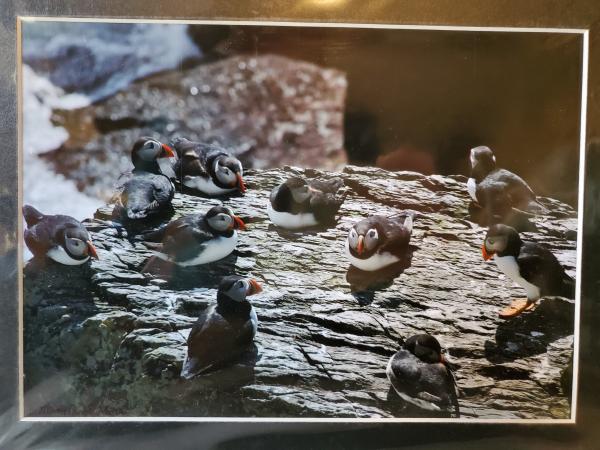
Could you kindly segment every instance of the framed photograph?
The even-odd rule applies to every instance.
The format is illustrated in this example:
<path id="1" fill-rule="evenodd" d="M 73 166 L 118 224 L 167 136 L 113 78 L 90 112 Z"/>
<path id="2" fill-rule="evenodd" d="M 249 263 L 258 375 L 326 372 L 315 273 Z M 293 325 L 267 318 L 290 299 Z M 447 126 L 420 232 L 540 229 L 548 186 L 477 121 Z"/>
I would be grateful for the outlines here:
<path id="1" fill-rule="evenodd" d="M 546 10 L 546 20 L 512 20 L 506 10 L 458 23 L 449 10 L 428 18 L 426 9 L 407 18 L 390 6 L 377 9 L 369 19 L 357 17 L 347 2 L 300 3 L 289 11 L 275 7 L 231 11 L 210 5 L 175 17 L 140 5 L 134 18 L 114 9 L 42 10 L 34 6 L 10 12 L 11 62 L 15 76 L 1 90 L 6 113 L 7 163 L 2 166 L 5 250 L 1 253 L 5 294 L 2 354 L 7 362 L 5 430 L 0 439 L 12 448 L 153 447 L 212 448 L 335 448 L 460 447 L 481 445 L 541 448 L 588 446 L 598 436 L 593 426 L 598 374 L 592 359 L 598 342 L 593 320 L 598 314 L 594 266 L 597 145 L 593 70 L 598 60 L 591 51 L 592 19 L 578 20 L 586 2 L 577 3 L 568 19 Z"/>

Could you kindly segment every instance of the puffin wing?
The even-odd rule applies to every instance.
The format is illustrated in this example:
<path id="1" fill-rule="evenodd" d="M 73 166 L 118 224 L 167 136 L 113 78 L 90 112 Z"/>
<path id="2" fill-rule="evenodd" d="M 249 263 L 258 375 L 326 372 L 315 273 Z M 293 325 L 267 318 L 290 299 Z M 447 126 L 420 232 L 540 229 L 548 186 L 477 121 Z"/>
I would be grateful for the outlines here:
<path id="1" fill-rule="evenodd" d="M 50 249 L 53 245 L 53 241 L 49 239 L 50 237 L 45 233 L 40 233 L 41 229 L 34 225 L 33 227 L 24 230 L 24 239 L 26 245 L 32 253 L 36 256 L 42 256 L 46 254 Z"/>
<path id="2" fill-rule="evenodd" d="M 564 269 L 551 251 L 541 245 L 533 243 L 525 243 L 522 247 L 517 260 L 521 276 L 527 281 L 539 287 L 542 295 L 559 295 L 571 298 L 574 298 L 574 283 L 572 278 L 567 275 Z"/>
<path id="3" fill-rule="evenodd" d="M 165 229 L 163 235 L 163 252 L 177 261 L 184 261 L 193 257 L 202 251 L 207 241 L 213 239 L 214 235 L 203 227 L 197 225 L 197 216 L 186 216 L 170 223 Z"/>
<path id="4" fill-rule="evenodd" d="M 399 350 L 390 360 L 386 372 L 389 379 L 396 393 L 406 402 L 426 411 L 439 411 L 440 409 L 434 402 L 440 401 L 438 397 L 423 390 L 420 382 L 423 377 L 422 367 L 423 363 L 417 358 L 406 350 Z"/>
<path id="5" fill-rule="evenodd" d="M 340 178 L 334 178 L 329 180 L 323 180 L 315 179 L 308 181 L 309 188 L 310 187 L 321 192 L 325 193 L 336 194 L 344 185 L 344 181 Z"/>
<path id="6" fill-rule="evenodd" d="M 216 308 L 212 307 L 205 315 L 201 316 L 192 329 L 188 338 L 188 355 L 182 371 L 182 376 L 188 378 L 217 369 L 239 357 L 253 339 L 251 319 L 233 318 L 226 318 L 221 315 Z"/>
<path id="7" fill-rule="evenodd" d="M 326 222 L 333 221 L 345 198 L 338 197 L 330 193 L 316 192 L 311 196 L 310 203 L 310 209 L 318 222 Z"/>
<path id="8" fill-rule="evenodd" d="M 412 232 L 413 223 L 412 214 L 401 214 L 403 215 L 394 216 L 387 219 L 386 234 L 386 243 L 381 247 L 381 251 L 388 252 L 400 257 L 404 256 L 408 248 Z"/>
<path id="9" fill-rule="evenodd" d="M 45 216 L 45 215 L 32 206 L 28 205 L 24 205 L 22 211 L 23 211 L 23 215 L 28 227 L 31 227 L 40 222 Z"/>
<path id="10" fill-rule="evenodd" d="M 164 206 L 168 205 L 171 201 L 174 195 L 174 188 L 169 178 L 165 175 L 156 175 L 153 180 L 153 187 L 154 185 L 153 193 L 154 199 L 159 206 Z"/>

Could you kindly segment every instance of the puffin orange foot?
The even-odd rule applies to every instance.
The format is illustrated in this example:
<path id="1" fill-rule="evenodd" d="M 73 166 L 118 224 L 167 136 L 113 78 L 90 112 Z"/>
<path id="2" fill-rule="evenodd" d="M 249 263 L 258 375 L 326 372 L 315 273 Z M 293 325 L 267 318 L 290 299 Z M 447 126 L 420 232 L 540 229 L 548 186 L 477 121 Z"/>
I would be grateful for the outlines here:
<path id="1" fill-rule="evenodd" d="M 533 302 L 530 302 L 525 298 L 523 299 L 517 299 L 511 302 L 509 306 L 499 312 L 499 317 L 503 319 L 509 319 L 517 316 L 525 311 L 530 311 L 534 309 L 537 303 Z"/>

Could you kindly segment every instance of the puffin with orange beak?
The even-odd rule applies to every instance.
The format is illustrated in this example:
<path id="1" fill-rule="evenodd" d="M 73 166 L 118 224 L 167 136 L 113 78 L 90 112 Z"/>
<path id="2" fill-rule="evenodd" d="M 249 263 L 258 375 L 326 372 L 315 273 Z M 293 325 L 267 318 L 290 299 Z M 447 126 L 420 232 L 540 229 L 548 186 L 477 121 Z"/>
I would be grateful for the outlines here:
<path id="1" fill-rule="evenodd" d="M 460 410 L 458 400 L 458 391 L 453 373 L 448 363 L 444 357 L 440 343 L 436 338 L 428 334 L 413 335 L 405 341 L 402 349 L 391 357 L 386 368 L 386 374 L 394 390 L 405 402 L 427 411 L 454 413 L 455 418 L 460 416 Z"/>
<path id="2" fill-rule="evenodd" d="M 187 356 L 182 368 L 181 377 L 187 379 L 216 370 L 233 363 L 250 348 L 257 332 L 258 320 L 255 310 L 247 297 L 260 293 L 263 289 L 256 280 L 237 276 L 229 276 L 222 279 L 219 285 L 216 304 L 204 310 L 198 318 L 191 330 L 187 340 Z"/>
<path id="3" fill-rule="evenodd" d="M 119 180 L 116 193 L 111 201 L 116 204 L 113 213 L 113 217 L 118 220 L 131 220 L 144 219 L 170 210 L 175 188 L 168 176 L 162 173 L 158 160 L 177 156 L 169 146 L 149 137 L 142 137 L 135 142 L 132 148 L 131 157 L 134 168 L 131 173 L 123 174 Z"/>
<path id="4" fill-rule="evenodd" d="M 98 259 L 98 255 L 88 232 L 82 223 L 72 217 L 64 215 L 45 215 L 30 205 L 24 205 L 23 210 L 23 215 L 28 227 L 24 232 L 25 243 L 35 257 L 46 257 L 65 265 L 80 265 L 85 263 L 91 258 Z"/>
<path id="5" fill-rule="evenodd" d="M 404 213 L 393 217 L 371 216 L 355 224 L 350 230 L 346 242 L 345 251 L 351 265 L 363 271 L 376 271 L 402 260 L 408 251 L 413 225 L 413 213 Z"/>
<path id="6" fill-rule="evenodd" d="M 245 193 L 246 187 L 243 177 L 243 168 L 241 162 L 223 148 L 217 145 L 191 141 L 184 138 L 176 138 L 171 142 L 179 157 L 173 168 L 177 181 L 181 185 L 210 197 L 230 194 L 234 192 Z"/>
<path id="7" fill-rule="evenodd" d="M 503 224 L 497 224 L 489 228 L 481 248 L 483 257 L 486 261 L 493 258 L 497 266 L 507 277 L 526 291 L 527 298 L 514 300 L 511 305 L 499 313 L 500 317 L 507 319 L 518 315 L 535 307 L 535 303 L 543 296 L 561 296 L 573 299 L 575 294 L 575 284 L 573 279 L 569 276 L 553 254 L 545 247 L 537 243 L 522 241 L 516 229 Z"/>
<path id="8" fill-rule="evenodd" d="M 229 255 L 236 247 L 238 240 L 237 230 L 245 230 L 245 224 L 242 219 L 235 215 L 230 208 L 222 206 L 214 206 L 204 214 L 194 214 L 181 217 L 171 222 L 157 232 L 162 241 L 159 245 L 152 246 L 157 252 L 155 256 L 151 257 L 142 272 L 155 274 L 163 271 L 164 267 L 156 267 L 161 261 L 184 267 L 201 265 L 218 261 Z"/>

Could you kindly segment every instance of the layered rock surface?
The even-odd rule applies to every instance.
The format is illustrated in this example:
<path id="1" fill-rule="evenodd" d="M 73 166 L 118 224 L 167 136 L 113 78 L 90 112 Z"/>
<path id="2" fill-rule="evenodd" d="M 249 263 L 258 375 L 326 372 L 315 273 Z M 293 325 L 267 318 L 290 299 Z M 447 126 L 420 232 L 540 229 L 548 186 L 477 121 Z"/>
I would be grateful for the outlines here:
<path id="1" fill-rule="evenodd" d="M 111 209 L 100 210 L 88 224 L 101 259 L 86 267 L 38 266 L 34 261 L 25 268 L 25 341 L 26 415 L 56 415 L 327 417 L 389 418 L 419 415 L 419 411 L 407 411 L 390 391 L 384 368 L 404 337 L 424 331 L 438 337 L 455 366 L 463 418 L 567 418 L 570 404 L 561 384 L 561 371 L 568 366 L 573 344 L 574 302 L 559 298 L 544 298 L 536 310 L 506 322 L 498 319 L 497 311 L 523 292 L 504 278 L 493 263 L 484 263 L 479 249 L 486 230 L 468 220 L 465 178 L 433 176 L 348 166 L 341 174 L 350 193 L 340 212 L 341 217 L 335 228 L 296 233 L 279 230 L 269 223 L 266 210 L 270 188 L 294 173 L 328 177 L 331 173 L 296 169 L 249 171 L 247 194 L 223 200 L 249 224 L 234 254 L 218 264 L 180 271 L 169 282 L 140 275 L 139 270 L 151 252 L 144 244 L 128 240 L 105 222 Z M 186 337 L 199 312 L 214 302 L 219 277 L 233 273 L 255 277 L 263 283 L 264 293 L 252 298 L 260 321 L 255 347 L 237 365 L 187 382 L 178 377 L 186 352 Z M 392 214 L 400 208 L 416 211 L 412 256 L 399 267 L 375 277 L 349 269 L 342 250 L 350 224 L 369 214 Z M 576 213 L 569 207 L 552 199 L 542 199 L 553 215 L 534 219 L 537 230 L 524 236 L 547 245 L 574 276 Z M 178 194 L 173 201 L 177 215 L 206 210 L 220 201 Z"/>

